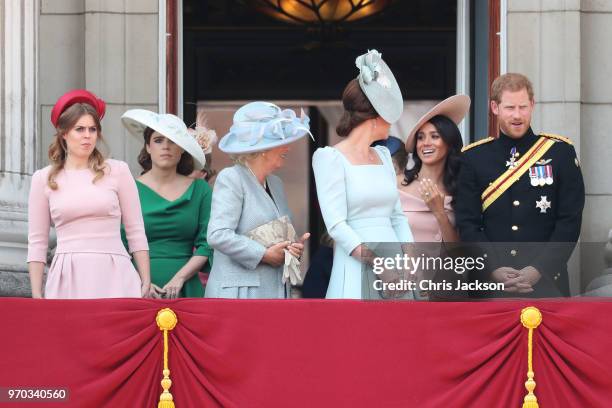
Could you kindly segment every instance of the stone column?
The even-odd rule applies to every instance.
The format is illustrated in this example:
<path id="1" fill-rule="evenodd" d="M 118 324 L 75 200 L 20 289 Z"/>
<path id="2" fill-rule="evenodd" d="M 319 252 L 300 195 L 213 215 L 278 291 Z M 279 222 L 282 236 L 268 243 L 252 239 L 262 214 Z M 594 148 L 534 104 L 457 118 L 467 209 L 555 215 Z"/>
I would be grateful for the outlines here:
<path id="1" fill-rule="evenodd" d="M 5 0 L 0 3 L 0 296 L 19 295 L 29 295 L 29 286 L 26 263 L 27 243 L 27 200 L 31 175 L 35 168 L 38 148 L 36 136 L 37 118 L 36 66 L 37 52 L 38 0 Z"/>
<path id="2" fill-rule="evenodd" d="M 41 18 L 40 53 L 41 137 L 43 149 L 41 167 L 46 165 L 46 150 L 54 134 L 49 118 L 52 107 L 58 97 L 68 90 L 76 88 L 86 88 L 103 98 L 107 103 L 106 114 L 102 122 L 102 133 L 107 144 L 112 158 L 127 161 L 135 175 L 139 170 L 136 159 L 142 144 L 128 135 L 120 121 L 120 116 L 129 108 L 143 108 L 157 111 L 158 103 L 158 0 L 47 0 L 42 3 Z"/>
<path id="3" fill-rule="evenodd" d="M 142 141 L 137 140 L 124 129 L 119 118 L 127 109 L 140 108 L 158 112 L 158 0 L 135 0 L 85 0 L 85 53 L 86 63 L 84 67 L 86 87 L 104 98 L 107 103 L 107 112 L 103 122 L 103 134 L 110 147 L 112 157 L 128 162 L 133 173 L 141 173 L 136 158 L 142 146 Z"/>

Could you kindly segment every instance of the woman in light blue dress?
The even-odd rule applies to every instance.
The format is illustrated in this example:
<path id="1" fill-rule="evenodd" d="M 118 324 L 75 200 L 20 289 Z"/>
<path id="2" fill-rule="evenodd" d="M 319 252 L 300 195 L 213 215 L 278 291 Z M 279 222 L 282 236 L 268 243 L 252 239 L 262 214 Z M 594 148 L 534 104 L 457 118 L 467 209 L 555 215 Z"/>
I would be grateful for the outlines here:
<path id="1" fill-rule="evenodd" d="M 373 142 L 387 138 L 391 124 L 400 118 L 403 108 L 403 100 L 395 79 L 377 51 L 371 51 L 355 60 L 360 72 L 359 77 L 349 82 L 343 93 L 343 104 L 345 111 L 336 130 L 339 136 L 346 136 L 345 140 L 332 147 L 319 148 L 313 156 L 313 165 L 320 208 L 328 231 L 335 243 L 333 268 L 326 298 L 371 298 L 372 289 L 370 279 L 373 275 L 371 271 L 362 274 L 362 259 L 367 258 L 373 249 L 379 255 L 385 255 L 394 248 L 400 249 L 399 245 L 385 245 L 382 253 L 371 247 L 377 243 L 402 243 L 413 242 L 412 234 L 405 216 L 402 211 L 396 184 L 396 176 L 389 151 L 383 146 L 369 147 Z M 405 297 L 412 297 L 412 293 L 399 293 Z"/>

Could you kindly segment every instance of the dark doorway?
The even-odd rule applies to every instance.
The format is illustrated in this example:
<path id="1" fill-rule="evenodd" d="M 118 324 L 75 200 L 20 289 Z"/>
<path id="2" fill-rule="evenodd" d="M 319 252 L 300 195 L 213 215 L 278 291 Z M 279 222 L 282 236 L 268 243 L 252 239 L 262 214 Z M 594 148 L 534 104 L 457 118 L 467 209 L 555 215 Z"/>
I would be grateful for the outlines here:
<path id="1" fill-rule="evenodd" d="M 406 100 L 441 99 L 451 95 L 455 91 L 456 0 L 428 0 L 392 1 L 382 12 L 361 20 L 344 24 L 312 25 L 297 25 L 276 20 L 250 6 L 248 1 L 206 0 L 184 0 L 184 96 L 186 121 L 193 112 L 193 104 L 199 100 L 334 100 L 339 99 L 344 85 L 356 75 L 355 57 L 369 49 L 378 49 L 395 74 Z"/>

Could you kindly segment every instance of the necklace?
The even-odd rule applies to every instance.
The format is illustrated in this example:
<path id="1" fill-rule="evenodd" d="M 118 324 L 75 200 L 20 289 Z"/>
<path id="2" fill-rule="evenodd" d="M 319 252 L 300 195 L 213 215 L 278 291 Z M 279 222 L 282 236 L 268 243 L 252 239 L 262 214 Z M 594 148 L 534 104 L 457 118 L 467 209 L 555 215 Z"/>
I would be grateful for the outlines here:
<path id="1" fill-rule="evenodd" d="M 258 182 L 260 181 L 259 180 L 255 174 L 250 167 L 249 167 L 246 163 L 245 166 L 250 172 Z M 267 189 L 267 183 L 265 177 L 263 183 L 263 188 L 266 189 Z M 259 184 L 261 185 L 262 184 L 258 183 Z"/>

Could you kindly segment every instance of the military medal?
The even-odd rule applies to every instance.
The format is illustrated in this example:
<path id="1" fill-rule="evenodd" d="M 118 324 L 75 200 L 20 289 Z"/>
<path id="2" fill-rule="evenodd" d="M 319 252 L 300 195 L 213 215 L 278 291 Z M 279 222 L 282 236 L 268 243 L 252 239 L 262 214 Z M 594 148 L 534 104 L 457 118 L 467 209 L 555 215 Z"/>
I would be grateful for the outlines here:
<path id="1" fill-rule="evenodd" d="M 529 170 L 530 184 L 535 187 L 539 185 L 539 183 L 537 171 L 536 167 L 531 167 Z"/>
<path id="2" fill-rule="evenodd" d="M 551 202 L 547 200 L 547 196 L 541 196 L 541 199 L 538 201 L 536 201 L 536 208 L 540 209 L 540 213 L 544 213 L 544 215 L 547 211 L 547 210 L 551 208 Z"/>
<path id="3" fill-rule="evenodd" d="M 545 177 L 544 168 L 543 166 L 539 166 L 535 169 L 537 169 L 538 176 L 538 180 L 539 186 L 543 186 L 546 184 Z"/>
<path id="4" fill-rule="evenodd" d="M 506 160 L 506 167 L 508 167 L 512 169 L 516 167 L 517 166 L 516 159 L 519 155 L 517 152 L 517 151 L 516 147 L 512 147 L 511 151 L 510 152 L 510 158 L 507 162 Z"/>
<path id="5" fill-rule="evenodd" d="M 552 166 L 550 165 L 546 165 L 544 166 L 545 174 L 545 181 L 546 185 L 552 185 L 553 183 L 553 177 Z"/>

